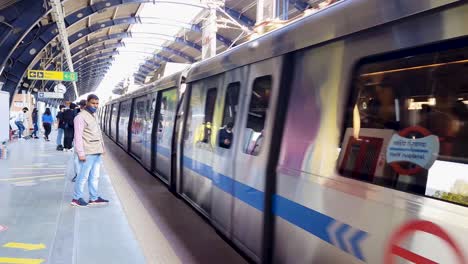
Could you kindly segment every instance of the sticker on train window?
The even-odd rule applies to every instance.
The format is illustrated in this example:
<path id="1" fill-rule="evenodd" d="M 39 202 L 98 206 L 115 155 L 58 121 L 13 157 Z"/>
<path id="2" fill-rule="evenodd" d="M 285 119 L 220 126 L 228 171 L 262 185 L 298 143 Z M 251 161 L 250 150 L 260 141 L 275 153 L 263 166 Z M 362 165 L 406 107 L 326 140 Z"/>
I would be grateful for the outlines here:
<path id="1" fill-rule="evenodd" d="M 439 153 L 439 140 L 437 136 L 431 135 L 427 129 L 417 126 L 407 128 L 393 135 L 387 147 L 386 159 L 387 161 L 397 173 L 408 175 L 414 175 L 425 169 L 428 170 L 435 162 Z M 409 163 L 409 165 L 405 165 L 405 163 Z"/>

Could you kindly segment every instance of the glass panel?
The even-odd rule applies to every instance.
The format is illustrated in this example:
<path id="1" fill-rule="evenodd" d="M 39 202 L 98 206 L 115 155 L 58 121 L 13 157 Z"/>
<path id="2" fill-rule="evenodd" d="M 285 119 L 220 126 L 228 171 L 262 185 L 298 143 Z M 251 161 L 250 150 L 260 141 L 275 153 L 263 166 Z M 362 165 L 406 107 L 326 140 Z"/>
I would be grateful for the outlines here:
<path id="1" fill-rule="evenodd" d="M 119 127 L 118 142 L 124 145 L 125 146 L 127 146 L 128 142 L 128 129 L 130 110 L 131 100 L 124 102 L 121 103 L 120 108 L 119 123 Z"/>
<path id="2" fill-rule="evenodd" d="M 204 89 L 198 88 L 200 86 L 193 86 L 190 103 L 189 111 L 187 119 L 187 130 L 185 134 L 185 140 L 192 138 L 194 143 L 204 143 L 211 144 L 212 137 L 212 125 L 214 114 L 215 102 L 216 104 L 217 88 L 210 88 L 204 93 Z"/>
<path id="3" fill-rule="evenodd" d="M 218 136 L 218 147 L 230 149 L 234 138 L 233 129 L 238 108 L 238 100 L 239 96 L 240 82 L 230 83 L 227 89 L 225 99 L 222 128 L 220 130 Z"/>
<path id="4" fill-rule="evenodd" d="M 342 175 L 407 192 L 433 197 L 468 206 L 468 80 L 465 75 L 468 64 L 468 47 L 409 56 L 362 65 L 358 70 L 354 83 L 354 102 L 348 106 L 345 132 L 341 145 L 341 150 L 338 168 Z"/>
<path id="5" fill-rule="evenodd" d="M 157 142 L 159 147 L 163 147 L 169 150 L 171 145 L 172 134 L 174 123 L 175 113 L 177 105 L 177 93 L 176 89 L 172 89 L 163 92 L 161 98 L 161 105 L 158 120 Z"/>
<path id="6" fill-rule="evenodd" d="M 118 115 L 118 103 L 116 103 L 112 105 L 112 110 L 111 121 L 111 134 L 112 138 L 117 139 L 116 137 L 117 133 L 117 129 Z"/>
<path id="7" fill-rule="evenodd" d="M 146 114 L 146 107 L 145 103 L 146 99 L 146 96 L 135 99 L 134 108 L 134 113 L 131 128 L 131 134 L 132 132 L 131 141 L 131 150 L 137 157 L 141 158 L 143 149 L 144 133 Z"/>
<path id="8" fill-rule="evenodd" d="M 247 122 L 246 145 L 245 143 L 244 152 L 251 155 L 258 155 L 261 149 L 264 137 L 264 128 L 268 110 L 270 97 L 271 93 L 272 77 L 270 76 L 264 76 L 256 79 L 253 84 L 252 93 L 250 100 Z"/>

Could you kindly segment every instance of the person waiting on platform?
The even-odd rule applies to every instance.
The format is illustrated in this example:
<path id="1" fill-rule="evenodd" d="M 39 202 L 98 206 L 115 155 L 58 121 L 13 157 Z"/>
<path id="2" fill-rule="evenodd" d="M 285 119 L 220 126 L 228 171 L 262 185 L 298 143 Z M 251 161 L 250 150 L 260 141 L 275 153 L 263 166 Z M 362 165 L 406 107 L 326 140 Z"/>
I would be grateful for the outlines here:
<path id="1" fill-rule="evenodd" d="M 86 106 L 87 102 L 86 100 L 80 100 L 80 102 L 78 104 L 79 107 L 76 110 L 76 114 L 77 114 L 84 110 Z"/>
<path id="2" fill-rule="evenodd" d="M 49 138 L 49 136 L 51 132 L 53 122 L 53 118 L 51 113 L 50 108 L 46 108 L 46 109 L 42 117 L 42 121 L 45 132 L 44 137 L 46 141 L 50 141 Z"/>
<path id="3" fill-rule="evenodd" d="M 26 107 L 24 107 L 20 113 L 17 116 L 15 123 L 18 128 L 18 138 L 21 139 L 22 139 L 22 135 L 25 129 L 24 123 L 26 120 L 26 113 L 30 110 Z"/>
<path id="4" fill-rule="evenodd" d="M 225 127 L 221 129 L 219 133 L 219 137 L 218 142 L 220 147 L 228 149 L 231 147 L 233 140 L 233 131 L 232 133 L 233 126 L 233 122 L 229 122 Z"/>
<path id="5" fill-rule="evenodd" d="M 74 189 L 73 199 L 71 203 L 72 206 L 89 206 L 107 204 L 109 201 L 102 198 L 98 195 L 98 187 L 100 172 L 100 168 L 102 161 L 102 154 L 104 154 L 104 145 L 101 131 L 95 114 L 99 105 L 99 99 L 95 94 L 90 94 L 87 98 L 87 104 L 84 111 L 81 111 L 74 121 L 75 152 L 77 153 L 80 162 L 80 166 Z M 83 198 L 83 192 L 86 184 L 88 185 L 89 193 L 89 203 L 85 202 Z"/>
<path id="6" fill-rule="evenodd" d="M 75 151 L 74 156 L 74 165 L 75 175 L 72 179 L 72 182 L 75 182 L 78 174 L 79 174 L 80 164 L 78 163 L 80 163 L 77 155 Z M 82 100 L 78 103 L 79 107 L 75 109 L 76 111 L 75 119 L 80 112 L 85 111 L 86 105 L 87 105 L 87 101 L 86 100 Z"/>
<path id="7" fill-rule="evenodd" d="M 76 115 L 76 110 L 75 112 L 76 104 L 72 103 L 71 103 L 69 107 L 69 109 L 65 110 L 62 114 L 63 121 L 65 125 L 64 128 L 64 146 L 63 151 L 71 151 L 73 143 L 74 133 L 74 119 Z"/>
<path id="8" fill-rule="evenodd" d="M 57 119 L 58 126 L 57 133 L 58 131 L 57 136 L 56 142 L 57 146 L 56 150 L 61 151 L 63 150 L 63 136 L 64 132 L 65 124 L 63 120 L 63 113 L 65 110 L 66 106 L 62 105 L 59 106 L 59 111 L 56 117 Z"/>
<path id="9" fill-rule="evenodd" d="M 39 129 L 38 126 L 38 112 L 37 108 L 34 108 L 32 112 L 32 116 L 33 130 L 34 128 L 32 135 L 34 139 L 38 139 L 39 137 L 37 135 Z"/>

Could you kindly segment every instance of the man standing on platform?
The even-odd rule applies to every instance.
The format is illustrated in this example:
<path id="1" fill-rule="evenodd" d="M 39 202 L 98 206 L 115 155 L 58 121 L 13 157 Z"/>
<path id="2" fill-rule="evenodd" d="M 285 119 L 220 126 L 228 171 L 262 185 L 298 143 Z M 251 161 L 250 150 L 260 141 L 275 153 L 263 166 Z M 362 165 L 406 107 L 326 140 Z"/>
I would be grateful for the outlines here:
<path id="1" fill-rule="evenodd" d="M 63 117 L 63 113 L 65 110 L 66 106 L 62 105 L 59 106 L 59 111 L 56 117 L 57 118 L 58 128 L 58 132 L 56 142 L 57 146 L 56 150 L 61 151 L 63 150 L 63 138 L 65 126 L 65 123 Z"/>
<path id="2" fill-rule="evenodd" d="M 75 182 L 73 199 L 71 203 L 72 206 L 92 206 L 96 205 L 107 204 L 109 201 L 98 196 L 98 187 L 102 157 L 104 153 L 104 145 L 101 131 L 97 120 L 95 114 L 99 105 L 99 99 L 95 94 L 90 94 L 87 98 L 87 105 L 74 120 L 75 136 L 75 150 L 78 156 L 80 163 L 79 173 Z M 89 195 L 89 203 L 86 203 L 82 197 L 84 189 L 86 183 L 88 183 Z"/>
<path id="3" fill-rule="evenodd" d="M 78 174 L 79 174 L 79 170 L 80 166 L 78 156 L 75 151 L 74 163 L 75 175 L 72 180 L 72 182 L 75 182 Z M 86 105 L 87 105 L 87 101 L 83 99 L 78 103 L 79 107 L 79 108 L 76 109 L 77 111 L 76 115 L 78 115 L 80 112 L 85 111 Z"/>

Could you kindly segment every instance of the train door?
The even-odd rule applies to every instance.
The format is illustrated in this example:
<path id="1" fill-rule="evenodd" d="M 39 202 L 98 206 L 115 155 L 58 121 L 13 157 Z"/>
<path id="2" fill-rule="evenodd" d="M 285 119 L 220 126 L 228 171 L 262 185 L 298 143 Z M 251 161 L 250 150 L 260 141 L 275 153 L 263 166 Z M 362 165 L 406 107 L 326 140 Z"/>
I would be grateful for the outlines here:
<path id="1" fill-rule="evenodd" d="M 131 154 L 141 161 L 142 161 L 144 149 L 144 138 L 145 128 L 146 110 L 146 106 L 147 96 L 146 95 L 134 99 L 133 108 L 133 112 L 130 132 L 131 130 L 130 150 Z"/>
<path id="2" fill-rule="evenodd" d="M 156 106 L 157 94 L 156 92 L 150 94 L 146 96 L 146 104 L 144 128 L 143 137 L 143 153 L 142 162 L 144 166 L 148 169 L 152 169 L 152 140 L 153 126 Z"/>
<path id="3" fill-rule="evenodd" d="M 223 84 L 222 75 L 209 78 L 197 81 L 191 84 L 190 95 L 191 93 L 184 135 L 182 168 L 181 187 L 181 195 L 190 202 L 202 213 L 209 217 L 211 212 L 211 197 L 213 170 L 212 165 L 215 153 L 216 133 L 214 133 L 220 126 L 219 122 L 220 118 L 215 118 L 215 116 L 219 116 L 221 112 L 219 108 L 218 91 Z"/>
<path id="4" fill-rule="evenodd" d="M 170 190 L 176 194 L 182 193 L 181 184 L 181 175 L 182 163 L 181 165 L 182 157 L 182 144 L 184 140 L 184 124 L 186 116 L 186 112 L 189 96 L 189 92 L 186 92 L 184 88 L 184 92 L 180 96 L 177 107 L 176 112 L 176 117 L 175 121 L 172 141 L 171 164 L 171 173 L 173 177 L 170 186 Z M 184 85 L 186 87 L 185 83 L 181 85 Z"/>
<path id="5" fill-rule="evenodd" d="M 105 108 L 105 113 L 104 117 L 103 126 L 104 134 L 105 132 L 108 136 L 108 129 L 109 131 L 108 127 L 109 121 L 108 123 L 109 119 L 109 110 L 110 106 L 108 105 L 106 105 Z"/>
<path id="6" fill-rule="evenodd" d="M 118 117 L 119 107 L 119 103 L 113 103 L 111 107 L 110 119 L 109 120 L 110 136 L 113 140 L 117 141 L 118 131 L 117 132 L 118 122 Z"/>
<path id="7" fill-rule="evenodd" d="M 128 136 L 129 124 L 132 101 L 131 99 L 130 99 L 127 100 L 120 103 L 120 105 L 118 127 L 118 138 L 117 142 L 125 149 L 127 150 L 128 148 Z"/>
<path id="8" fill-rule="evenodd" d="M 158 99 L 156 108 L 157 110 L 154 118 L 155 122 L 155 130 L 153 136 L 153 140 L 155 148 L 154 163 L 154 170 L 160 178 L 168 184 L 170 184 L 171 180 L 171 145 L 177 105 L 177 88 L 176 87 L 158 92 Z"/>
<path id="9" fill-rule="evenodd" d="M 238 145 L 235 168 L 235 178 L 233 182 L 233 195 L 235 196 L 233 212 L 233 241 L 248 253 L 254 259 L 259 261 L 261 256 L 262 242 L 262 232 L 264 224 L 263 217 L 266 177 L 266 170 L 271 144 L 279 144 L 279 142 L 271 142 L 271 132 L 275 118 L 275 112 L 278 90 L 281 77 L 282 63 L 282 57 L 277 57 L 250 65 L 245 99 L 246 103 L 243 107 L 241 121 L 238 126 L 240 140 L 234 143 Z"/>
<path id="10" fill-rule="evenodd" d="M 245 97 L 245 90 L 248 71 L 248 65 L 225 73 L 224 79 L 224 83 L 221 88 L 219 94 L 221 104 L 220 113 L 220 127 L 215 132 L 216 141 L 215 146 L 215 157 L 213 161 L 213 175 L 212 179 L 213 183 L 212 192 L 212 205 L 211 218 L 214 225 L 227 236 L 231 238 L 232 224 L 232 214 L 234 201 L 233 192 L 234 169 L 236 157 L 236 146 L 235 142 L 239 140 L 239 134 L 240 128 L 238 120 L 241 116 L 237 114 L 242 102 L 239 98 Z"/>

